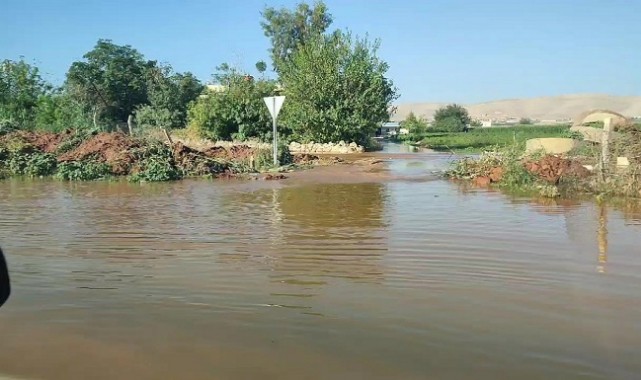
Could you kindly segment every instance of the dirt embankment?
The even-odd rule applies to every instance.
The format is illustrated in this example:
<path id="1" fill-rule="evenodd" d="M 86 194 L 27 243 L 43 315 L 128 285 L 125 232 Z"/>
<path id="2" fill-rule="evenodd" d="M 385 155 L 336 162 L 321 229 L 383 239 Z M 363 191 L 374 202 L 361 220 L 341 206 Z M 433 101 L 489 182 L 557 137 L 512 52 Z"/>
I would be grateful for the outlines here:
<path id="1" fill-rule="evenodd" d="M 17 138 L 31 145 L 38 150 L 47 153 L 55 153 L 61 143 L 73 134 L 70 130 L 62 133 L 41 133 L 25 131 L 21 131 L 3 136 L 2 140 L 6 141 Z"/>
<path id="2" fill-rule="evenodd" d="M 104 132 L 91 135 L 77 134 L 71 131 L 59 133 L 25 132 L 22 131 L 0 136 L 0 147 L 9 143 L 20 146 L 26 154 L 45 153 L 53 155 L 58 163 L 71 162 L 94 162 L 106 164 L 113 175 L 129 175 L 141 172 L 152 162 L 163 162 L 180 170 L 183 175 L 214 175 L 227 178 L 239 173 L 258 171 L 271 163 L 271 150 L 247 145 L 214 146 L 190 147 L 179 141 L 169 144 L 158 140 L 133 137 L 119 132 L 111 133 Z M 292 157 L 293 163 L 300 166 L 321 166 L 342 163 L 343 159 L 336 157 L 321 157 L 309 154 L 299 154 Z"/>
<path id="3" fill-rule="evenodd" d="M 130 170 L 137 160 L 135 151 L 142 146 L 142 141 L 131 138 L 121 133 L 100 133 L 85 141 L 73 149 L 58 156 L 58 162 L 81 161 L 89 159 L 105 163 L 110 166 L 113 174 L 120 175 L 124 175 L 129 174 Z"/>
<path id="4" fill-rule="evenodd" d="M 526 160 L 520 163 L 526 171 L 534 176 L 538 179 L 547 183 L 555 185 L 559 184 L 562 180 L 571 178 L 582 179 L 589 177 L 592 173 L 582 165 L 579 161 L 567 158 L 552 155 L 548 155 L 536 160 Z M 488 169 L 485 173 L 475 176 L 473 182 L 478 186 L 487 186 L 493 183 L 500 183 L 506 174 L 507 168 L 500 166 L 496 166 Z"/>
<path id="5" fill-rule="evenodd" d="M 545 181 L 552 184 L 558 184 L 562 178 L 585 178 L 590 176 L 591 172 L 583 166 L 580 162 L 575 160 L 549 155 L 537 161 L 529 161 L 524 164 L 527 171 Z"/>

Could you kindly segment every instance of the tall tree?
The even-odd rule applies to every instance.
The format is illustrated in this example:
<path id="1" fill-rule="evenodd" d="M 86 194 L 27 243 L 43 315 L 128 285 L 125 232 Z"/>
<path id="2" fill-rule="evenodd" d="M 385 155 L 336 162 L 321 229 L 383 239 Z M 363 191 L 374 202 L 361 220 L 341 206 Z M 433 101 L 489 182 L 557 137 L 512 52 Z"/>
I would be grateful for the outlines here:
<path id="1" fill-rule="evenodd" d="M 392 81 L 386 75 L 388 64 L 377 57 L 378 41 L 371 43 L 367 40 L 355 38 L 345 33 L 337 32 L 330 35 L 320 35 L 300 46 L 283 66 L 281 79 L 289 100 L 284 107 L 283 123 L 293 131 L 295 138 L 323 142 L 333 142 L 345 140 L 366 144 L 381 123 L 388 120 L 392 102 L 398 97 Z"/>
<path id="2" fill-rule="evenodd" d="M 92 50 L 84 55 L 84 61 L 73 62 L 67 74 L 67 87 L 72 95 L 92 108 L 96 117 L 100 113 L 106 120 L 114 122 L 123 122 L 131 115 L 138 106 L 147 103 L 147 72 L 156 66 L 156 62 L 144 60 L 143 55 L 129 45 L 120 46 L 115 44 L 110 40 L 100 39 Z"/>
<path id="3" fill-rule="evenodd" d="M 0 63 L 0 120 L 13 123 L 19 128 L 28 128 L 32 127 L 32 123 L 40 98 L 49 92 L 52 88 L 42 79 L 37 67 L 29 64 L 22 59 L 19 61 L 5 60 Z"/>
<path id="4" fill-rule="evenodd" d="M 138 124 L 167 128 L 180 128 L 186 126 L 187 108 L 190 102 L 194 101 L 202 92 L 204 87 L 198 79 L 191 73 L 174 73 L 172 67 L 167 65 L 148 69 L 148 76 L 147 93 L 149 104 L 142 105 L 136 111 L 136 120 Z"/>
<path id="5" fill-rule="evenodd" d="M 472 122 L 467 109 L 457 104 L 450 104 L 437 110 L 434 115 L 434 129 L 450 132 L 461 132 L 467 130 L 467 126 Z"/>
<path id="6" fill-rule="evenodd" d="M 321 1 L 316 1 L 313 7 L 304 2 L 300 3 L 293 11 L 286 8 L 277 9 L 272 7 L 266 7 L 262 13 L 263 19 L 261 23 L 265 36 L 270 38 L 272 46 L 270 50 L 274 68 L 280 75 L 282 72 L 282 65 L 289 61 L 293 53 L 298 47 L 306 44 L 311 39 L 324 33 L 331 24 L 333 20 L 331 14 L 329 14 L 326 5 Z"/>

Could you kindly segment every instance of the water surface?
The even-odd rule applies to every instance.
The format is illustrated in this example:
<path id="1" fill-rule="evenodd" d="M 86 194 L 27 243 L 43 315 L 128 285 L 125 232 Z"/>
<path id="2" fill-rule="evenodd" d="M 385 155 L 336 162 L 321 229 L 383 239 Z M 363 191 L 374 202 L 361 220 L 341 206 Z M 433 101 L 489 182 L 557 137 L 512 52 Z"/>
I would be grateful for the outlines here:
<path id="1" fill-rule="evenodd" d="M 445 164 L 450 156 L 427 152 L 394 156 L 387 165 L 398 178 L 332 182 L 322 181 L 186 181 L 166 184 L 72 183 L 49 181 L 0 181 L 0 241 L 11 265 L 14 293 L 0 314 L 0 372 L 18 377 L 40 379 L 471 379 L 637 379 L 641 371 L 641 215 L 633 209 L 623 211 L 586 202 L 540 202 L 510 198 L 492 191 L 471 189 L 436 179 L 431 173 Z"/>

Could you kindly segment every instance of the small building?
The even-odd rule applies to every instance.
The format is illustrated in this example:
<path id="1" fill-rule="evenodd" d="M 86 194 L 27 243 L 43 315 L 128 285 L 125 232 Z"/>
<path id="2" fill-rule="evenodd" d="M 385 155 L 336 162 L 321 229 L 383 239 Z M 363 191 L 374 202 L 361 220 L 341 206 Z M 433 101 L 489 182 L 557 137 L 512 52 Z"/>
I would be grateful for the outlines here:
<path id="1" fill-rule="evenodd" d="M 398 122 L 386 122 L 381 124 L 381 125 L 376 132 L 376 137 L 385 138 L 387 138 L 395 136 L 399 134 L 400 127 L 400 123 Z"/>
<path id="2" fill-rule="evenodd" d="M 492 127 L 492 120 L 481 120 L 481 127 L 486 128 Z"/>

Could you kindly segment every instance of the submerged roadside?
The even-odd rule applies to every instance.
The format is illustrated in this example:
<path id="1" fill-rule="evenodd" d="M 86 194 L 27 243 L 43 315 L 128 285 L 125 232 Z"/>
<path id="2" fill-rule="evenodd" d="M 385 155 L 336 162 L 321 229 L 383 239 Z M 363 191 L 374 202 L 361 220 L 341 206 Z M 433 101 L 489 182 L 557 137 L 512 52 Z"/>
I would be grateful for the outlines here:
<path id="1" fill-rule="evenodd" d="M 465 157 L 457 161 L 445 174 L 450 179 L 466 181 L 481 187 L 496 187 L 509 192 L 553 198 L 558 197 L 576 197 L 582 195 L 593 195 L 602 200 L 619 197 L 632 198 L 641 198 L 641 131 L 635 128 L 620 132 L 618 137 L 605 147 L 586 141 L 577 142 L 574 148 L 564 153 L 553 154 L 540 150 L 527 152 L 523 143 L 507 148 L 486 151 L 476 157 Z"/>
<path id="2" fill-rule="evenodd" d="M 316 166 L 339 164 L 345 161 L 335 156 L 321 157 L 310 154 L 291 155 L 287 146 L 280 146 L 278 154 L 279 167 L 273 165 L 272 150 L 263 146 L 241 143 L 201 146 L 190 146 L 181 141 L 174 141 L 167 135 L 166 142 L 154 136 L 136 137 L 117 132 L 79 132 L 69 130 L 61 133 L 48 133 L 20 131 L 0 136 L 0 178 L 19 177 L 51 177 L 62 180 L 93 180 L 123 178 L 133 181 L 143 181 L 148 182 L 178 180 L 183 178 L 196 177 L 222 178 L 241 177 L 254 173 L 281 172 L 305 169 Z M 280 179 L 273 175 L 267 179 Z"/>

